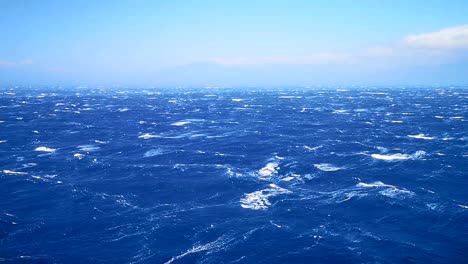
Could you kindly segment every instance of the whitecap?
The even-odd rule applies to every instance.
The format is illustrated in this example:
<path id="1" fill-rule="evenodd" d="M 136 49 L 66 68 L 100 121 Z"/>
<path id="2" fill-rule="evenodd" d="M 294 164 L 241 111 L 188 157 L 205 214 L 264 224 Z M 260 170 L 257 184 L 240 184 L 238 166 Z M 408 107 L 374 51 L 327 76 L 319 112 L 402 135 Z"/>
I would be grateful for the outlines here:
<path id="1" fill-rule="evenodd" d="M 357 187 L 366 188 L 386 188 L 383 190 L 379 191 L 379 194 L 389 197 L 394 198 L 398 198 L 403 195 L 414 195 L 414 193 L 408 190 L 404 189 L 400 189 L 393 185 L 386 184 L 380 181 L 375 181 L 377 182 L 369 183 L 365 183 L 361 182 L 356 185 Z"/>
<path id="2" fill-rule="evenodd" d="M 464 209 L 468 209 L 468 206 L 466 205 L 458 204 L 459 207 Z"/>
<path id="3" fill-rule="evenodd" d="M 382 152 L 388 152 L 388 149 L 384 147 L 377 146 L 376 149 L 380 150 Z"/>
<path id="4" fill-rule="evenodd" d="M 174 126 L 183 126 L 190 123 L 189 121 L 177 121 L 179 122 L 175 122 L 170 125 Z"/>
<path id="5" fill-rule="evenodd" d="M 76 153 L 75 152 L 74 157 L 80 160 L 84 158 L 86 156 L 84 154 Z"/>
<path id="6" fill-rule="evenodd" d="M 48 180 L 49 179 L 45 179 L 39 176 L 36 176 L 35 175 L 31 176 L 32 178 L 43 181 L 47 182 Z"/>
<path id="7" fill-rule="evenodd" d="M 408 137 L 418 139 L 430 140 L 434 139 L 434 137 L 430 137 L 423 134 L 418 134 L 416 135 L 407 135 Z"/>
<path id="8" fill-rule="evenodd" d="M 43 146 L 39 147 L 38 147 L 34 150 L 40 152 L 46 152 L 51 153 L 56 151 L 56 149 L 50 148 Z"/>
<path id="9" fill-rule="evenodd" d="M 314 151 L 324 146 L 322 146 L 322 145 L 314 147 L 310 147 L 306 145 L 303 146 L 303 147 L 308 150 L 310 151 Z"/>
<path id="10" fill-rule="evenodd" d="M 339 109 L 338 110 L 334 110 L 333 113 L 345 113 L 349 110 Z"/>
<path id="11" fill-rule="evenodd" d="M 29 173 L 25 172 L 15 171 L 7 170 L 3 170 L 3 173 L 7 174 L 16 175 L 25 175 Z"/>
<path id="12" fill-rule="evenodd" d="M 6 140 L 0 140 L 0 143 L 4 143 L 8 141 Z"/>
<path id="13" fill-rule="evenodd" d="M 396 188 L 395 186 L 386 184 L 380 181 L 375 181 L 377 182 L 369 183 L 360 182 L 355 186 L 360 187 L 366 188 L 381 187 L 385 187 Z"/>
<path id="14" fill-rule="evenodd" d="M 427 207 L 432 210 L 437 210 L 439 206 L 437 203 L 430 203 L 425 205 L 427 206 Z"/>
<path id="15" fill-rule="evenodd" d="M 406 154 L 397 153 L 397 154 L 388 155 L 376 154 L 371 154 L 371 157 L 375 159 L 383 160 L 388 161 L 407 160 L 411 158 L 411 156 Z"/>
<path id="16" fill-rule="evenodd" d="M 151 157 L 160 155 L 164 153 L 161 149 L 151 149 L 153 150 L 146 151 L 143 156 L 146 157 Z"/>
<path id="17" fill-rule="evenodd" d="M 162 137 L 159 135 L 155 135 L 146 133 L 137 137 L 139 138 L 146 139 L 158 138 Z"/>
<path id="18" fill-rule="evenodd" d="M 392 198 L 398 198 L 402 196 L 410 196 L 414 195 L 414 193 L 405 189 L 391 188 L 389 188 L 378 192 L 382 195 Z"/>
<path id="19" fill-rule="evenodd" d="M 173 257 L 164 263 L 165 264 L 170 264 L 177 260 L 178 260 L 188 255 L 200 252 L 205 252 L 206 250 L 207 254 L 215 252 L 220 251 L 226 248 L 226 245 L 232 242 L 234 238 L 227 238 L 224 236 L 222 236 L 217 239 L 216 240 L 202 245 L 194 246 L 190 249 L 174 257 Z"/>
<path id="20" fill-rule="evenodd" d="M 233 97 L 232 101 L 237 102 L 241 102 L 245 99 L 234 98 Z"/>
<path id="21" fill-rule="evenodd" d="M 291 191 L 280 187 L 274 184 L 269 184 L 270 188 L 264 189 L 262 190 L 244 194 L 244 196 L 240 199 L 241 207 L 243 208 L 255 210 L 267 209 L 271 204 L 268 198 L 279 195 L 291 193 Z"/>
<path id="22" fill-rule="evenodd" d="M 96 151 L 100 149 L 100 147 L 92 145 L 79 145 L 81 146 L 76 147 L 82 151 L 87 152 L 89 152 Z"/>
<path id="23" fill-rule="evenodd" d="M 275 162 L 271 162 L 267 164 L 262 168 L 258 171 L 258 173 L 260 176 L 261 177 L 269 177 L 276 173 L 279 169 L 279 164 Z"/>
<path id="24" fill-rule="evenodd" d="M 329 172 L 337 171 L 342 169 L 343 168 L 333 166 L 332 164 L 326 163 L 322 163 L 320 164 L 313 164 L 314 167 L 322 171 Z"/>
<path id="25" fill-rule="evenodd" d="M 377 154 L 371 154 L 371 156 L 372 158 L 386 161 L 401 161 L 405 160 L 414 159 L 412 160 L 418 159 L 422 157 L 427 153 L 423 151 L 416 151 L 415 153 L 411 155 L 398 153 L 389 155 Z"/>
<path id="26" fill-rule="evenodd" d="M 287 182 L 292 180 L 296 178 L 291 176 L 290 176 L 286 176 L 288 177 L 285 177 L 280 180 L 285 181 Z"/>

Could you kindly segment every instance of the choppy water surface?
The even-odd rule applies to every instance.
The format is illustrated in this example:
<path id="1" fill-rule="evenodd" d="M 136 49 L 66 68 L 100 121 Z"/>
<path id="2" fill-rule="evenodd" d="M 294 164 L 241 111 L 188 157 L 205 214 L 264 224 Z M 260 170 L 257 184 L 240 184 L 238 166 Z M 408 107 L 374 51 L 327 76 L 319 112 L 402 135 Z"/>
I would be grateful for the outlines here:
<path id="1" fill-rule="evenodd" d="M 468 90 L 464 88 L 380 88 L 255 91 L 211 89 L 188 90 L 64 89 L 0 89 L 0 261 L 17 263 L 265 263 L 461 263 L 468 258 L 468 147 Z"/>

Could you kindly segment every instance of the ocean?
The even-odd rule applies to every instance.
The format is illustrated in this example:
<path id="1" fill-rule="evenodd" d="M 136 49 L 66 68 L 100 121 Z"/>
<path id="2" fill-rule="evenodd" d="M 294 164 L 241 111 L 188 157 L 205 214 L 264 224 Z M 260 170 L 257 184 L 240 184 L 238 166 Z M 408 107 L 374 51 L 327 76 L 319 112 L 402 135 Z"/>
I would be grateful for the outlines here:
<path id="1" fill-rule="evenodd" d="M 382 87 L 259 89 L 234 89 L 206 88 L 194 89 L 52 88 L 0 88 L 0 262 L 13 263 L 435 263 L 465 263 L 468 259 L 468 125 L 468 89 L 464 87 Z"/>

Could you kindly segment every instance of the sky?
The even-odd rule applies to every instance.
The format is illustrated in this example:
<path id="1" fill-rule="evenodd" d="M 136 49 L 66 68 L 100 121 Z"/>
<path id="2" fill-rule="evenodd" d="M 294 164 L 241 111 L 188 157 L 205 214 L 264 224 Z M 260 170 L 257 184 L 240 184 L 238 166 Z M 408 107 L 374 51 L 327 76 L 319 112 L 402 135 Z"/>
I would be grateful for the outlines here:
<path id="1" fill-rule="evenodd" d="M 360 1 L 264 0 L 236 1 L 132 0 L 98 1 L 0 0 L 0 85 L 112 85 L 157 86 L 241 86 L 350 85 L 417 85 L 468 84 L 468 1 L 464 0 Z"/>

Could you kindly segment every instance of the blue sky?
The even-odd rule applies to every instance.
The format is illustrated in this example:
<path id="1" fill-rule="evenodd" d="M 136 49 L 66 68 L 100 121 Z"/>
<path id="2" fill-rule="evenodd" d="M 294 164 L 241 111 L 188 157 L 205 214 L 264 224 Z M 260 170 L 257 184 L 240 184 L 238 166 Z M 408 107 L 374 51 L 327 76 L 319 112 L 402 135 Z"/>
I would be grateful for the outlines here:
<path id="1" fill-rule="evenodd" d="M 116 85 L 194 86 L 203 85 L 233 86 L 250 85 L 263 85 L 267 86 L 336 84 L 341 85 L 368 84 L 464 84 L 468 82 L 468 1 L 293 1 L 202 1 L 123 1 L 19 1 L 0 0 L 0 84 Z"/>

